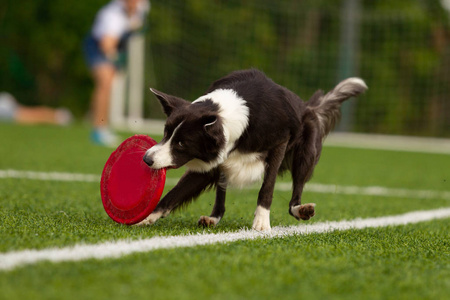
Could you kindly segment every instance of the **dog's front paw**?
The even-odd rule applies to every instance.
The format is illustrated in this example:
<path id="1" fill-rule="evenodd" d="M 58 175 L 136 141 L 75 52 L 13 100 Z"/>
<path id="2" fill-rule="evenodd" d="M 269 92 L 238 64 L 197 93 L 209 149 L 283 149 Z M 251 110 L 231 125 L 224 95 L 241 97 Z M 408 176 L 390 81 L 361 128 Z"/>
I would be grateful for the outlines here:
<path id="1" fill-rule="evenodd" d="M 199 226 L 208 227 L 214 227 L 220 220 L 220 219 L 215 217 L 201 216 L 199 220 L 198 219 L 198 224 Z"/>
<path id="2" fill-rule="evenodd" d="M 308 203 L 308 204 L 293 206 L 295 207 L 291 207 L 291 211 L 294 217 L 298 219 L 307 220 L 308 220 L 315 215 L 315 203 Z"/>
<path id="3" fill-rule="evenodd" d="M 153 212 L 145 219 L 139 223 L 135 224 L 137 226 L 143 226 L 150 225 L 154 224 L 157 220 L 163 216 L 163 213 L 160 211 L 156 212 Z"/>
<path id="4" fill-rule="evenodd" d="M 259 231 L 271 231 L 270 222 L 270 210 L 264 208 L 260 206 L 258 206 L 255 212 L 255 217 L 253 222 L 252 229 Z"/>

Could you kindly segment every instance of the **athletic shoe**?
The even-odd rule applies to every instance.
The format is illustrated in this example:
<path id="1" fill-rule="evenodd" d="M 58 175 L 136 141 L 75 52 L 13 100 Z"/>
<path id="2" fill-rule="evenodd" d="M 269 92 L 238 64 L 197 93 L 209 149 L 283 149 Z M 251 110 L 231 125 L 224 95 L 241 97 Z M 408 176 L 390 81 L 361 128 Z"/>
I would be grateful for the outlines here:
<path id="1" fill-rule="evenodd" d="M 108 147 L 117 147 L 119 143 L 119 139 L 112 131 L 107 128 L 95 128 L 91 133 L 91 139 L 93 142 L 95 144 Z"/>

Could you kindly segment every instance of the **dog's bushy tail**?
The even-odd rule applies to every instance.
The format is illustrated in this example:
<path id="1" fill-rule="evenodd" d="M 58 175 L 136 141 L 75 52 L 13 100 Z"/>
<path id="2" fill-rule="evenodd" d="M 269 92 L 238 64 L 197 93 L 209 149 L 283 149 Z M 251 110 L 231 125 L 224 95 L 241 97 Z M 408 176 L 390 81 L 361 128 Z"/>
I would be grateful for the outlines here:
<path id="1" fill-rule="evenodd" d="M 364 81 L 359 78 L 353 77 L 342 81 L 331 91 L 324 95 L 323 91 L 317 91 L 307 103 L 307 107 L 315 113 L 319 121 L 323 139 L 333 129 L 340 118 L 340 107 L 343 102 L 349 98 L 360 94 L 366 91 L 368 88 Z"/>

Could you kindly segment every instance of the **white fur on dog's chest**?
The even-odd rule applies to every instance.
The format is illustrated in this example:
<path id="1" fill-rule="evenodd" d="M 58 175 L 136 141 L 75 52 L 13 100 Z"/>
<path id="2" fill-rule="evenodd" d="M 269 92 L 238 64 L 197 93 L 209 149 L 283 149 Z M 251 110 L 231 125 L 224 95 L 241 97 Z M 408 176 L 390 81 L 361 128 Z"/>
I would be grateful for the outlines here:
<path id="1" fill-rule="evenodd" d="M 257 182 L 261 180 L 264 173 L 265 168 L 265 164 L 261 154 L 257 153 L 241 153 L 238 151 L 233 151 L 220 166 L 227 180 L 227 183 L 233 186 L 242 187 L 246 185 L 251 184 Z"/>

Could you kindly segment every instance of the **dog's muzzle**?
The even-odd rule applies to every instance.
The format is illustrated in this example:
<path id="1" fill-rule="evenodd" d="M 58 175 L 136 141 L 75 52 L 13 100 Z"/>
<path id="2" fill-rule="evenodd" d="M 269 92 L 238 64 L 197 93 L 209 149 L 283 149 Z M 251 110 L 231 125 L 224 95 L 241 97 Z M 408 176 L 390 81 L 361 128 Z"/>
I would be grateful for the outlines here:
<path id="1" fill-rule="evenodd" d="M 169 144 L 158 144 L 147 150 L 143 158 L 143 160 L 147 165 L 153 169 L 160 169 L 172 167 L 174 166 L 170 146 Z"/>

